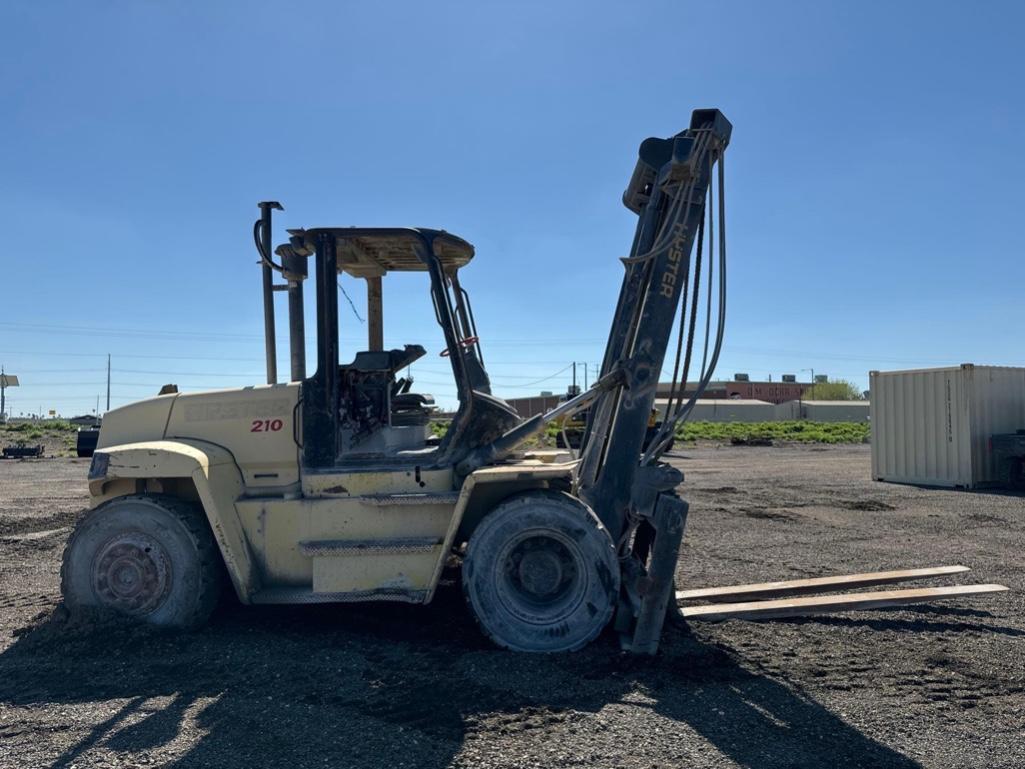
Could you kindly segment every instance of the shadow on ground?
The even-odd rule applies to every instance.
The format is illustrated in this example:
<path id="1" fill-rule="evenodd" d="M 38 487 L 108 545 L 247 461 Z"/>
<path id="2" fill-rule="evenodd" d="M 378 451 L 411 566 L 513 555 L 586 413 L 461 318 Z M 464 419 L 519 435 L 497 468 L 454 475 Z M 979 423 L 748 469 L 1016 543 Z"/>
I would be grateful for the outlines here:
<path id="1" fill-rule="evenodd" d="M 792 685 L 752 669 L 735 651 L 701 641 L 681 626 L 668 630 L 661 655 L 653 660 L 622 656 L 609 637 L 576 654 L 557 656 L 519 655 L 495 650 L 481 641 L 455 590 L 448 590 L 429 608 L 394 606 L 354 607 L 223 608 L 205 631 L 184 635 L 159 634 L 119 622 L 69 623 L 59 608 L 23 633 L 0 657 L 0 702 L 59 714 L 63 706 L 88 707 L 87 729 L 49 762 L 53 768 L 89 763 L 89 752 L 101 746 L 125 755 L 165 756 L 177 767 L 325 766 L 370 767 L 445 767 L 470 743 L 485 749 L 490 739 L 514 740 L 521 758 L 548 739 L 576 740 L 588 748 L 598 724 L 588 716 L 628 697 L 629 708 L 649 709 L 696 732 L 724 756 L 741 765 L 765 767 L 879 766 L 912 768 L 917 763 L 866 736 Z M 39 736 L 27 733 L 22 736 L 39 748 Z"/>
<path id="2" fill-rule="evenodd" d="M 915 605 L 909 606 L 876 609 L 868 614 L 855 614 L 843 616 L 829 615 L 774 619 L 774 623 L 819 625 L 840 628 L 866 627 L 873 630 L 915 634 L 930 633 L 979 633 L 1017 638 L 1025 637 L 1025 630 L 1009 626 L 983 622 L 953 621 L 958 618 L 996 619 L 990 611 L 944 606 Z M 942 619 L 936 620 L 925 617 L 938 617 Z"/>

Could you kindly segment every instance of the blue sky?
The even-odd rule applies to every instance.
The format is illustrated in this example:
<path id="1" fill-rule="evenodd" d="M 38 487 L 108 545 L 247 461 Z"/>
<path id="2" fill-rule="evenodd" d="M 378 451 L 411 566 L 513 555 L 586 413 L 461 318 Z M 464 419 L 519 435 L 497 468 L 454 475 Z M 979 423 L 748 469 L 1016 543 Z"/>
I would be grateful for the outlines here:
<path id="1" fill-rule="evenodd" d="M 727 167 L 730 274 L 727 338 L 718 374 L 780 375 L 809 368 L 867 386 L 867 370 L 972 363 L 1025 365 L 1020 342 L 1025 160 L 1025 67 L 1019 49 L 1025 6 L 1016 2 L 804 2 L 644 3 L 30 2 L 14 0 L 0 8 L 0 222 L 2 226 L 0 362 L 23 379 L 11 411 L 90 412 L 103 388 L 106 353 L 113 353 L 113 406 L 151 394 L 165 381 L 190 389 L 262 382 L 260 276 L 250 238 L 258 199 L 284 202 L 278 226 L 413 225 L 447 228 L 476 244 L 478 257 L 464 273 L 497 393 L 509 397 L 566 388 L 570 361 L 599 362 L 636 220 L 619 202 L 641 139 L 685 128 L 693 107 L 720 107 L 735 126 Z M 452 392 L 421 275 L 385 279 L 386 343 L 423 342 L 431 352 L 413 371 L 422 387 L 450 404 Z M 366 330 L 342 302 L 343 335 L 352 351 Z M 348 278 L 342 282 L 361 308 L 364 288 Z M 279 322 L 281 371 L 288 370 L 284 326 Z"/>

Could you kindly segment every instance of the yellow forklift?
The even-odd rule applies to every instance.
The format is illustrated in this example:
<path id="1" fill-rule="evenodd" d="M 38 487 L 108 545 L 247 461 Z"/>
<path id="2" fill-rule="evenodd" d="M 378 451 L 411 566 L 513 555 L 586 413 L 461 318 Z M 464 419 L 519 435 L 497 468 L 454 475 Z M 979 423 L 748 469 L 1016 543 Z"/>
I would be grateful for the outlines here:
<path id="1" fill-rule="evenodd" d="M 166 627 L 193 628 L 208 619 L 227 580 L 243 604 L 385 601 L 429 604 L 447 563 L 459 561 L 463 590 L 482 631 L 500 646 L 519 651 L 554 652 L 580 649 L 613 621 L 626 650 L 654 654 L 666 614 L 694 596 L 674 596 L 674 577 L 688 506 L 678 495 L 683 473 L 660 459 L 716 367 L 725 317 L 725 259 L 722 161 L 732 126 L 718 110 L 696 110 L 687 129 L 671 137 L 644 141 L 623 201 L 639 218 L 600 374 L 594 387 L 527 421 L 493 393 L 462 272 L 475 256 L 470 243 L 440 229 L 319 227 L 289 231 L 287 241 L 272 249 L 272 202 L 264 202 L 253 233 L 263 267 L 268 383 L 213 392 L 181 393 L 169 384 L 157 396 L 106 413 L 88 474 L 91 510 L 78 521 L 65 550 L 61 572 L 63 598 L 71 612 L 100 607 Z M 426 272 L 434 315 L 455 382 L 460 405 L 441 443 L 430 440 L 428 423 L 433 399 L 400 373 L 429 352 L 419 345 L 383 348 L 383 281 L 391 272 Z M 718 309 L 712 345 L 697 393 L 683 398 L 694 335 L 703 258 L 709 287 L 713 263 L 718 269 Z M 337 282 L 340 272 L 366 281 L 369 296 L 367 349 L 341 350 Z M 565 451 L 521 451 L 518 447 L 554 422 L 587 409 L 578 461 Z M 291 381 L 277 383 L 272 293 L 288 291 Z M 674 386 L 661 427 L 648 434 L 657 385 L 678 315 Z M 303 287 L 312 262 L 316 304 L 316 369 L 306 375 Z M 761 599 L 714 611 L 681 611 L 696 618 L 777 615 L 786 608 Z M 784 587 L 746 586 L 757 599 L 823 588 L 788 583 Z M 913 598 L 887 594 L 886 606 Z M 708 601 L 734 595 L 720 588 Z"/>

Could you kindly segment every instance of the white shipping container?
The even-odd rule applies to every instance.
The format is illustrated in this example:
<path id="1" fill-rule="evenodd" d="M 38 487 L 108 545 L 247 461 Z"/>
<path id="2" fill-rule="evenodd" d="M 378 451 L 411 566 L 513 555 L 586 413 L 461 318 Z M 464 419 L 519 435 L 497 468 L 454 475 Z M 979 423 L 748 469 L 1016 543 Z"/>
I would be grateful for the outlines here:
<path id="1" fill-rule="evenodd" d="M 991 435 L 1025 429 L 1025 368 L 964 365 L 959 367 L 891 372 L 870 372 L 872 476 L 874 480 L 969 489 L 997 482 L 997 473 L 990 444 Z"/>

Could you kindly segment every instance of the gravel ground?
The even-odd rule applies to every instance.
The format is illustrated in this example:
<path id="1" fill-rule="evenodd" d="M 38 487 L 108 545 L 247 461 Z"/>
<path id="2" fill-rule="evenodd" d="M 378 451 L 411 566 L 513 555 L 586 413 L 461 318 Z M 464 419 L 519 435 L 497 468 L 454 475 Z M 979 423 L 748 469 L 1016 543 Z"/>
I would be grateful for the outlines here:
<path id="1" fill-rule="evenodd" d="M 58 605 L 59 556 L 70 527 L 85 501 L 86 460 L 57 459 L 0 463 L 0 766 L 355 767 L 1025 767 L 1025 624 L 1023 620 L 1025 506 L 1021 497 L 912 488 L 870 482 L 868 446 L 743 448 L 705 446 L 685 449 L 672 460 L 687 472 L 686 495 L 693 504 L 678 577 L 680 585 L 699 586 L 895 568 L 962 563 L 973 567 L 972 581 L 1005 583 L 1012 593 L 912 608 L 759 623 L 735 621 L 670 628 L 655 660 L 623 656 L 610 636 L 577 654 L 549 657 L 518 655 L 490 648 L 478 635 L 455 588 L 443 589 L 432 607 L 372 606 L 242 607 L 228 600 L 206 630 L 186 635 L 160 634 L 118 623 L 69 622 Z"/>

